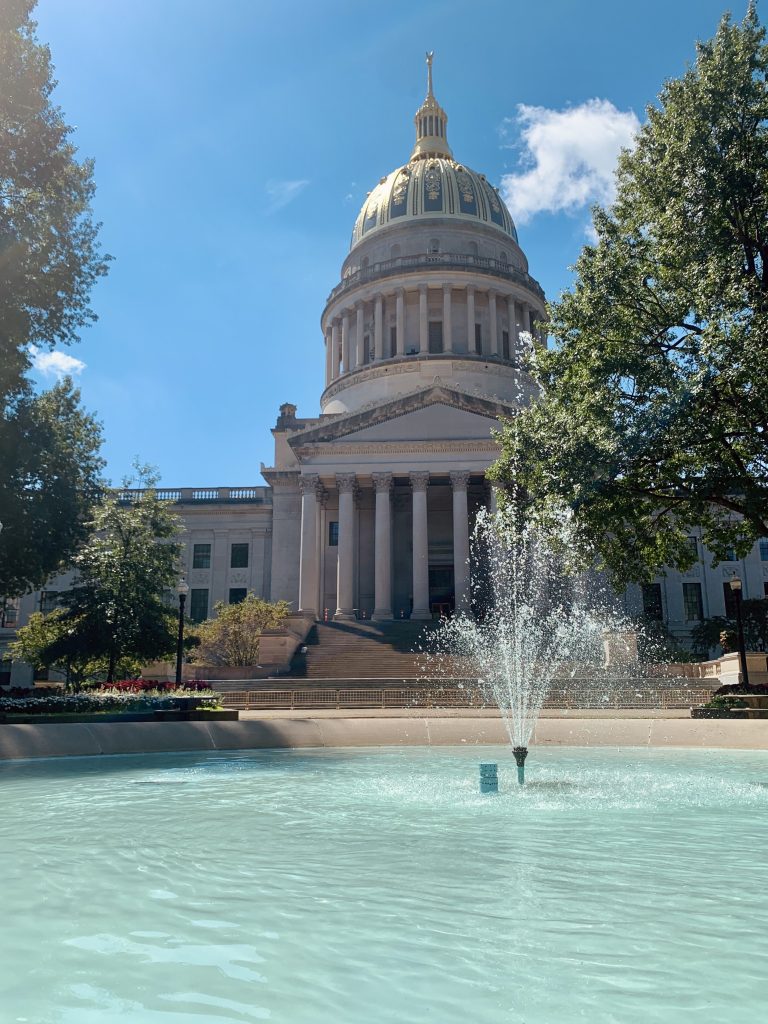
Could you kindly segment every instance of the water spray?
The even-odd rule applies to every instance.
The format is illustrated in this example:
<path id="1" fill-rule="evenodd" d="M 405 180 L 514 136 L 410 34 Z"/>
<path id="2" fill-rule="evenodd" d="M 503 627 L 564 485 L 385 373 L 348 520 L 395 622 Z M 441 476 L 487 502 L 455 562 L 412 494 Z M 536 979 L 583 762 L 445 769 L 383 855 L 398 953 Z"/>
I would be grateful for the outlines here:
<path id="1" fill-rule="evenodd" d="M 528 754 L 528 748 L 524 746 L 517 746 L 513 748 L 513 754 L 516 762 L 517 768 L 518 783 L 523 786 L 525 779 L 525 761 Z"/>
<path id="2" fill-rule="evenodd" d="M 496 763 L 480 763 L 480 794 L 494 793 L 498 793 L 498 776 Z"/>

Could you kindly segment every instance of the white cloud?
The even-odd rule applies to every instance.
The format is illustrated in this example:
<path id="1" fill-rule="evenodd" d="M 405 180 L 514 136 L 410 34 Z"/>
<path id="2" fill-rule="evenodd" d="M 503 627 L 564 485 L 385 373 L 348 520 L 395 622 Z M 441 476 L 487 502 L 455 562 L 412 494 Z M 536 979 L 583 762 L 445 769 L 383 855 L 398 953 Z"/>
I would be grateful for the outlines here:
<path id="1" fill-rule="evenodd" d="M 60 378 L 67 375 L 72 376 L 78 375 L 86 368 L 86 363 L 57 349 L 50 351 L 42 352 L 33 346 L 31 352 L 33 359 L 33 365 L 36 370 L 45 376 Z"/>
<path id="2" fill-rule="evenodd" d="M 608 100 L 593 99 L 561 111 L 519 104 L 517 116 L 506 123 L 505 128 L 519 126 L 522 171 L 502 176 L 501 193 L 517 223 L 526 223 L 538 212 L 572 212 L 596 202 L 609 204 L 614 196 L 614 171 L 620 149 L 631 148 L 640 123 L 633 111 L 620 111 Z"/>
<path id="3" fill-rule="evenodd" d="M 309 183 L 309 180 L 274 180 L 267 182 L 265 189 L 269 200 L 268 212 L 274 212 L 283 208 L 295 199 Z"/>

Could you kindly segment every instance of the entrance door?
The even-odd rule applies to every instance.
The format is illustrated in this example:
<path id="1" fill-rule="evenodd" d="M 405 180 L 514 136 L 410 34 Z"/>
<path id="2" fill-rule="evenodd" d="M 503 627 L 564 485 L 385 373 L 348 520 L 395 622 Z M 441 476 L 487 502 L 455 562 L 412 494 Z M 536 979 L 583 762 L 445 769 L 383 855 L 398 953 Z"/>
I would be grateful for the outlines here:
<path id="1" fill-rule="evenodd" d="M 452 613 L 455 607 L 454 569 L 452 565 L 430 565 L 429 570 L 429 584 L 430 608 L 434 615 L 448 615 Z"/>

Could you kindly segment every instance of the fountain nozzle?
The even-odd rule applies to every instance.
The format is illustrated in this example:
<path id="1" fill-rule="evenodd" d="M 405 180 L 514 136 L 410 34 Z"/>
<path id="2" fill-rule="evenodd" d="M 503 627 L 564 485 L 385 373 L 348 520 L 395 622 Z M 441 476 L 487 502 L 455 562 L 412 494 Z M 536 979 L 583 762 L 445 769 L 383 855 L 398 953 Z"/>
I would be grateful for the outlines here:
<path id="1" fill-rule="evenodd" d="M 513 747 L 513 753 L 517 767 L 518 782 L 521 786 L 524 782 L 525 776 L 525 761 L 528 754 L 528 748 L 524 746 Z"/>

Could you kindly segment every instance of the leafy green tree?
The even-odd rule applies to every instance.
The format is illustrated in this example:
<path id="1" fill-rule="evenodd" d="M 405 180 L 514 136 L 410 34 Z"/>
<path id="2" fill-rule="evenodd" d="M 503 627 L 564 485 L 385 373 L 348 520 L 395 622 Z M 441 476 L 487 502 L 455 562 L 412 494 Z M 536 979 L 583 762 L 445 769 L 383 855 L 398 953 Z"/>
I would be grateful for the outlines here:
<path id="1" fill-rule="evenodd" d="M 99 423 L 81 408 L 79 391 L 66 379 L 40 395 L 26 394 L 15 403 L 13 414 L 0 422 L 0 521 L 4 525 L 0 540 L 0 595 L 14 596 L 42 586 L 49 577 L 61 571 L 88 534 L 88 525 L 94 503 L 103 492 L 102 471 L 104 464 L 99 454 L 102 437 Z"/>
<path id="2" fill-rule="evenodd" d="M 36 669 L 51 669 L 64 675 L 67 685 L 71 683 L 78 685 L 88 678 L 103 676 L 106 670 L 104 659 L 94 658 L 92 637 L 88 635 L 86 622 L 75 619 L 62 608 L 57 608 L 46 614 L 37 611 L 31 615 L 27 624 L 18 630 L 16 639 L 9 647 L 14 658 L 29 663 Z"/>
<path id="3" fill-rule="evenodd" d="M 704 656 L 708 656 L 710 652 L 720 647 L 727 651 L 737 650 L 737 623 L 735 618 L 716 616 L 704 620 L 696 626 L 692 633 L 692 645 L 694 650 Z M 768 651 L 768 600 L 759 599 L 743 599 L 742 604 L 742 616 L 745 646 L 748 651 Z"/>
<path id="4" fill-rule="evenodd" d="M 90 525 L 91 533 L 73 560 L 75 579 L 71 590 L 61 595 L 62 609 L 52 622 L 47 616 L 26 634 L 20 629 L 20 642 L 32 644 L 36 636 L 50 631 L 50 645 L 41 644 L 32 660 L 39 664 L 60 664 L 68 658 L 81 664 L 103 664 L 107 682 L 113 682 L 118 666 L 128 661 L 146 662 L 169 655 L 175 648 L 177 618 L 174 610 L 165 605 L 162 594 L 177 584 L 180 546 L 176 539 L 181 523 L 166 503 L 159 501 L 153 486 L 147 486 L 133 494 L 130 500 L 123 500 L 119 492 L 108 495 L 97 504 Z"/>
<path id="5" fill-rule="evenodd" d="M 594 209 L 595 244 L 586 246 L 577 261 L 574 287 L 549 307 L 548 329 L 555 341 L 553 349 L 532 354 L 532 371 L 541 388 L 541 399 L 502 429 L 502 456 L 495 468 L 496 479 L 508 485 L 515 479 L 530 503 L 528 511 L 553 533 L 565 517 L 573 526 L 573 541 L 584 561 L 598 560 L 618 584 L 650 578 L 668 564 L 687 569 L 696 557 L 686 539 L 693 524 L 701 526 L 705 545 L 721 560 L 730 546 L 744 556 L 758 537 L 768 535 L 768 153 L 768 47 L 752 3 L 741 25 L 724 17 L 713 41 L 698 45 L 696 62 L 680 79 L 665 83 L 657 107 L 650 107 L 633 151 L 622 154 L 617 171 L 617 198 L 610 210 Z"/>
<path id="6" fill-rule="evenodd" d="M 64 382 L 47 395 L 36 397 L 28 375 L 35 351 L 76 341 L 80 330 L 97 318 L 88 303 L 93 284 L 106 273 L 108 258 L 100 253 L 90 207 L 94 190 L 92 162 L 77 159 L 71 129 L 51 97 L 54 86 L 49 49 L 37 41 L 31 15 L 35 0 L 4 0 L 0 5 L 0 521 L 5 526 L 0 537 L 0 594 L 12 596 L 39 585 L 69 557 L 81 539 L 88 508 L 96 492 L 101 465 L 97 456 L 100 435 L 96 423 L 79 408 L 79 394 Z"/>
<path id="7" fill-rule="evenodd" d="M 290 605 L 287 601 L 268 602 L 250 592 L 242 601 L 229 605 L 219 602 L 215 607 L 216 617 L 193 627 L 199 642 L 195 655 L 196 661 L 202 664 L 236 667 L 258 665 L 260 636 L 264 630 L 278 628 L 290 611 Z"/>

